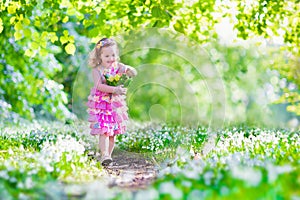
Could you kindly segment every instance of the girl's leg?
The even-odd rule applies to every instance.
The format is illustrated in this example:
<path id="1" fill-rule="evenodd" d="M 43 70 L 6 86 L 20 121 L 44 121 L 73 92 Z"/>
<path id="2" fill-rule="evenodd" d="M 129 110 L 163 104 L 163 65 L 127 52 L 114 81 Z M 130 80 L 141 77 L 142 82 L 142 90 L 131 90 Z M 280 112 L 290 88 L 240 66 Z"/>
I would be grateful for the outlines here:
<path id="1" fill-rule="evenodd" d="M 100 135 L 99 138 L 99 146 L 101 153 L 102 157 L 109 156 L 109 137 L 105 135 Z"/>
<path id="2" fill-rule="evenodd" d="M 110 136 L 109 139 L 109 149 L 108 153 L 109 151 L 109 156 L 111 157 L 114 147 L 115 143 L 115 136 Z"/>

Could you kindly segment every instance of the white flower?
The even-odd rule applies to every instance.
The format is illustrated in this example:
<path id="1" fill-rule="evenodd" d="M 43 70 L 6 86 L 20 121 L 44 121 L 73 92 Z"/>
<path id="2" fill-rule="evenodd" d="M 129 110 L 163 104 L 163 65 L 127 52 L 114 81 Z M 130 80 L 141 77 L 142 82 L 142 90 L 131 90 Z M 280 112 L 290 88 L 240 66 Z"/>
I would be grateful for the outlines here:
<path id="1" fill-rule="evenodd" d="M 162 184 L 161 182 L 159 189 L 160 193 L 165 194 L 169 194 L 175 199 L 181 199 L 183 194 L 181 193 L 183 192 L 176 187 L 175 186 L 173 182 L 163 182 Z"/>
<path id="2" fill-rule="evenodd" d="M 1 171 L 0 172 L 0 177 L 7 180 L 9 179 L 9 175 L 8 175 L 7 171 L 3 170 Z"/>
<path id="3" fill-rule="evenodd" d="M 25 181 L 25 188 L 29 189 L 33 187 L 34 185 L 34 184 L 31 177 L 27 177 Z"/>
<path id="4" fill-rule="evenodd" d="M 214 173 L 212 171 L 209 171 L 205 172 L 204 176 L 203 174 L 205 184 L 208 185 L 212 184 L 211 183 L 212 178 L 214 177 Z"/>
<path id="5" fill-rule="evenodd" d="M 45 168 L 47 172 L 53 172 L 54 168 L 52 166 L 48 165 L 46 165 Z"/>
<path id="6" fill-rule="evenodd" d="M 251 186 L 258 186 L 262 178 L 262 174 L 261 171 L 255 170 L 255 169 L 251 167 L 239 166 L 235 166 L 231 168 L 231 172 L 232 176 L 236 178 L 244 181 Z"/>
<path id="7" fill-rule="evenodd" d="M 158 191 L 154 190 L 156 189 L 151 188 L 150 189 L 144 190 L 142 190 L 136 193 L 138 194 L 135 195 L 135 199 L 138 200 L 146 200 L 159 199 L 159 196 Z"/>
<path id="8" fill-rule="evenodd" d="M 278 175 L 285 173 L 287 173 L 292 171 L 295 169 L 292 166 L 288 165 L 280 166 L 276 166 L 271 163 L 267 163 L 266 168 L 268 171 L 268 182 L 271 183 L 275 181 L 276 181 Z"/>

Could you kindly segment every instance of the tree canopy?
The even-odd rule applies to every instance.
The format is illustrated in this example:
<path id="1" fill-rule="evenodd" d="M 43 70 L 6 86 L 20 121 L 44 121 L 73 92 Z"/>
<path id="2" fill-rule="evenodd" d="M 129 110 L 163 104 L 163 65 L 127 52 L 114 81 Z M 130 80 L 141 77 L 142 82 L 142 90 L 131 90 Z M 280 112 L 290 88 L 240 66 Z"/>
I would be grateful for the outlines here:
<path id="1" fill-rule="evenodd" d="M 300 85 L 299 70 L 299 17 L 300 4 L 297 0 L 284 1 L 278 0 L 236 1 L 222 1 L 218 0 L 198 1 L 163 0 L 156 1 L 146 0 L 103 1 L 89 0 L 42 0 L 5 0 L 0 3 L 0 43 L 2 47 L 0 57 L 0 69 L 2 73 L 0 77 L 0 112 L 3 117 L 14 120 L 18 116 L 30 119 L 40 116 L 48 115 L 60 119 L 70 118 L 70 101 L 72 90 L 72 83 L 79 67 L 83 64 L 92 44 L 102 37 L 108 37 L 144 28 L 166 28 L 182 34 L 201 44 L 206 44 L 218 40 L 218 35 L 215 29 L 215 25 L 221 22 L 223 18 L 228 18 L 233 25 L 238 37 L 245 40 L 257 37 L 262 37 L 271 41 L 275 38 L 280 41 L 282 50 L 274 52 L 274 62 L 266 67 L 278 71 L 280 78 L 285 78 L 288 83 L 281 91 L 281 96 L 276 103 L 288 103 L 287 110 L 300 115 L 300 98 L 299 91 Z M 231 72 L 230 76 L 238 77 L 240 72 L 247 70 L 247 63 L 241 69 L 241 65 L 230 66 L 226 76 Z"/>

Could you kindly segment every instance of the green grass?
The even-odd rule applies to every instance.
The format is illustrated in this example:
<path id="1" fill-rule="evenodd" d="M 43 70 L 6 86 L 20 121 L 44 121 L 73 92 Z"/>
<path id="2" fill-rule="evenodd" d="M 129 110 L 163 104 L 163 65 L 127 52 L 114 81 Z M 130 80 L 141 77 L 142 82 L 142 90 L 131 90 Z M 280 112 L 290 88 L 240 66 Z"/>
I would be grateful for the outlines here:
<path id="1" fill-rule="evenodd" d="M 194 160 L 194 152 L 201 152 L 209 137 L 207 128 L 199 126 L 190 127 L 162 124 L 136 124 L 131 126 L 130 130 L 124 135 L 117 137 L 117 148 L 123 151 L 129 151 L 138 152 L 156 161 L 160 168 L 160 172 L 156 181 L 146 189 L 135 193 L 125 192 L 113 192 L 113 199 L 130 199 L 134 197 L 142 197 L 146 195 L 155 199 L 223 199 L 286 199 L 299 198 L 300 178 L 300 136 L 299 131 L 293 131 L 281 129 L 267 129 L 244 127 L 237 127 L 225 128 L 215 131 L 217 135 L 216 143 L 208 154 L 202 155 L 201 159 Z M 18 127 L 4 127 L 0 129 L 0 196 L 6 199 L 38 199 L 58 197 L 62 198 L 69 196 L 62 186 L 69 184 L 81 184 L 92 183 L 102 178 L 104 173 L 101 166 L 87 155 L 89 151 L 97 151 L 97 140 L 88 134 L 88 125 L 84 123 L 69 125 L 54 123 L 37 123 Z"/>
<path id="2" fill-rule="evenodd" d="M 61 182 L 69 183 L 80 182 L 86 182 L 96 180 L 103 170 L 96 161 L 90 159 L 87 155 L 90 145 L 86 137 L 77 133 L 74 128 L 56 123 L 40 126 L 22 127 L 2 128 L 0 134 L 0 185 L 0 196 L 10 199 L 25 197 L 36 199 L 49 196 L 45 189 L 47 184 L 51 182 L 57 182 L 58 185 Z"/>

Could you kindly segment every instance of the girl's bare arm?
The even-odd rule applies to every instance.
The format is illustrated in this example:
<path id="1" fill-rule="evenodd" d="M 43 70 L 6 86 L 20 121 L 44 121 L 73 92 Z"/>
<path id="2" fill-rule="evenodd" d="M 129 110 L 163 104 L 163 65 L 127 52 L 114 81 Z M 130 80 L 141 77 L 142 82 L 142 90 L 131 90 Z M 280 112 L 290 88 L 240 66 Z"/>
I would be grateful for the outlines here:
<path id="1" fill-rule="evenodd" d="M 128 65 L 122 64 L 124 63 L 119 63 L 119 65 L 121 68 L 123 72 L 125 72 L 127 76 L 132 77 L 136 76 L 137 74 L 137 73 L 136 69 Z"/>
<path id="2" fill-rule="evenodd" d="M 94 82 L 94 87 L 95 87 L 99 90 L 103 92 L 110 93 L 114 93 L 114 91 L 116 87 L 112 86 L 108 86 L 108 85 L 102 83 L 101 77 L 99 72 L 95 67 L 92 71 L 92 74 Z"/>

